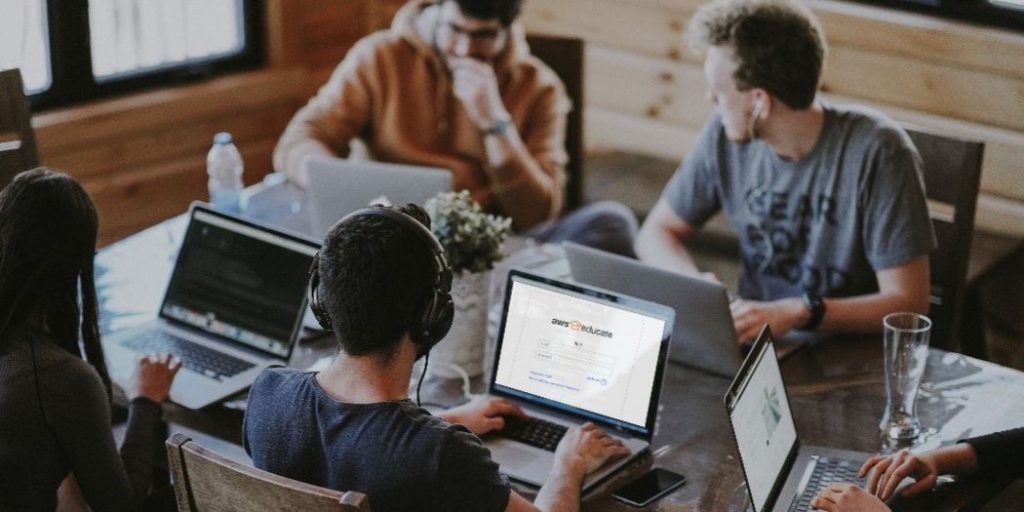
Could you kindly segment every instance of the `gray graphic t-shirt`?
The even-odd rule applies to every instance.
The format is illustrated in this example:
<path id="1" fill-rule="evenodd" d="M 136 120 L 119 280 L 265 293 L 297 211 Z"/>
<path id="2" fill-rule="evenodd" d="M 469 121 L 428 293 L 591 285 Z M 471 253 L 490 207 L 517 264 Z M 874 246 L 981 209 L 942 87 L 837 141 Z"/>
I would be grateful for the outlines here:
<path id="1" fill-rule="evenodd" d="M 826 104 L 823 131 L 811 153 L 799 161 L 786 161 L 760 139 L 738 144 L 728 140 L 717 115 L 705 126 L 696 145 L 664 189 L 663 196 L 680 218 L 698 228 L 721 209 L 737 230 L 742 252 L 742 273 L 737 293 L 746 299 L 767 300 L 798 296 L 809 290 L 828 297 L 854 296 L 879 291 L 875 271 L 895 267 L 927 253 L 936 245 L 925 198 L 919 155 L 904 131 L 883 114 L 867 109 Z"/>

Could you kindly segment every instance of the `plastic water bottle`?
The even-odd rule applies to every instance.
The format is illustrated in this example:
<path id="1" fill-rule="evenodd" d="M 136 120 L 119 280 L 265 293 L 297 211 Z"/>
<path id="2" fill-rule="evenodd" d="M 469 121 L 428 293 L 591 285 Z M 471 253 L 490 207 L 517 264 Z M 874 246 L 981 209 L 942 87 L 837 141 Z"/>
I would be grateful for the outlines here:
<path id="1" fill-rule="evenodd" d="M 229 212 L 238 213 L 242 211 L 242 199 L 241 194 L 243 187 L 242 177 L 243 169 L 243 161 L 230 133 L 220 132 L 213 137 L 213 144 L 207 156 L 207 170 L 209 177 L 208 186 L 211 203 L 217 208 Z"/>

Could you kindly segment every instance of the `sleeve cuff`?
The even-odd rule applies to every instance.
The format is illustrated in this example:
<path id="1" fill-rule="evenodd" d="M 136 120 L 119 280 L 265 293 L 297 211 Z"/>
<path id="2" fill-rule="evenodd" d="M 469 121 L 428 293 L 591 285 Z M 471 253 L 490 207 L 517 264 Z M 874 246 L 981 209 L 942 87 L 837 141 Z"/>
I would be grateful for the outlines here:
<path id="1" fill-rule="evenodd" d="M 162 410 L 160 404 L 154 401 L 147 397 L 139 396 L 134 398 L 129 402 L 129 406 L 138 406 L 154 408 Z"/>

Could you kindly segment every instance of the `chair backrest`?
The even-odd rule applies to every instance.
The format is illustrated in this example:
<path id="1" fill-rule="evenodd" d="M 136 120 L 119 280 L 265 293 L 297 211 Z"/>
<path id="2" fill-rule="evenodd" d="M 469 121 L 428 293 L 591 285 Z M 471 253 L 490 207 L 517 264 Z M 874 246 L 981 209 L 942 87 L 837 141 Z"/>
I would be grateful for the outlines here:
<path id="1" fill-rule="evenodd" d="M 547 35 L 528 35 L 527 40 L 531 53 L 550 67 L 558 76 L 564 84 L 566 93 L 572 103 L 573 108 L 568 115 L 566 133 L 566 150 L 570 159 L 565 169 L 567 174 L 565 212 L 570 211 L 582 205 L 584 201 L 583 192 L 584 128 L 583 114 L 584 110 L 584 43 L 582 39 Z"/>
<path id="2" fill-rule="evenodd" d="M 31 120 L 31 116 L 19 69 L 0 70 L 0 188 L 4 187 L 19 172 L 37 167 L 39 162 Z"/>
<path id="3" fill-rule="evenodd" d="M 183 434 L 175 433 L 166 442 L 179 512 L 216 511 L 220 512 L 265 511 L 325 511 L 370 512 L 369 500 L 366 495 L 354 492 L 340 492 L 292 480 L 233 461 L 203 448 Z"/>
<path id="4" fill-rule="evenodd" d="M 964 294 L 970 247 L 972 241 L 984 146 L 983 142 L 967 141 L 909 128 L 907 130 L 922 159 L 926 192 L 929 202 L 929 210 L 938 244 L 930 256 L 931 290 L 929 315 L 933 322 L 931 337 L 932 346 L 954 350 Z"/>

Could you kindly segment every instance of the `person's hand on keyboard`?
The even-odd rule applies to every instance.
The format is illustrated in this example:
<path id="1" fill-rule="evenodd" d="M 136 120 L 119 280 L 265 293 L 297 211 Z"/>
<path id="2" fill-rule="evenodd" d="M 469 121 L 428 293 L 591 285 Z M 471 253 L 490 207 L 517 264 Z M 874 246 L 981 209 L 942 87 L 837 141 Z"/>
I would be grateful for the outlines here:
<path id="1" fill-rule="evenodd" d="M 569 429 L 558 445 L 555 451 L 556 466 L 560 466 L 564 470 L 581 478 L 599 468 L 607 461 L 629 455 L 630 451 L 620 440 L 611 436 L 590 421 L 579 427 Z"/>
<path id="2" fill-rule="evenodd" d="M 499 430 L 505 427 L 505 416 L 511 416 L 523 418 L 528 417 L 524 411 L 517 405 L 505 399 L 486 397 L 478 397 L 465 404 L 449 409 L 438 415 L 451 423 L 463 425 L 478 437 L 491 432 Z"/>
<path id="3" fill-rule="evenodd" d="M 820 491 L 810 504 L 813 508 L 832 512 L 889 512 L 890 508 L 878 498 L 854 484 L 846 483 L 832 483 L 826 488 Z"/>
<path id="4" fill-rule="evenodd" d="M 144 397 L 156 403 L 166 400 L 175 376 L 181 367 L 181 362 L 167 353 L 162 355 L 145 355 L 140 357 L 132 377 L 131 383 L 125 390 L 129 401 L 138 397 Z"/>
<path id="5" fill-rule="evenodd" d="M 939 465 L 934 452 L 925 452 L 918 454 L 911 453 L 906 448 L 894 454 L 886 456 L 875 456 L 865 462 L 860 471 L 862 477 L 871 472 L 866 490 L 884 500 L 890 498 L 895 492 L 898 485 L 907 477 L 913 478 L 916 482 L 912 485 L 902 490 L 902 495 L 909 497 L 935 486 L 940 472 Z"/>

